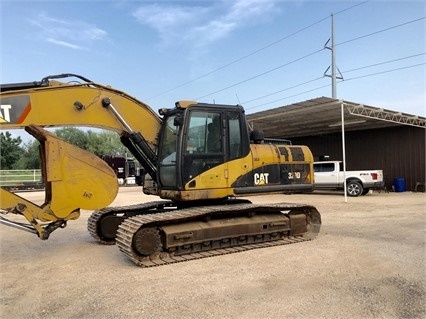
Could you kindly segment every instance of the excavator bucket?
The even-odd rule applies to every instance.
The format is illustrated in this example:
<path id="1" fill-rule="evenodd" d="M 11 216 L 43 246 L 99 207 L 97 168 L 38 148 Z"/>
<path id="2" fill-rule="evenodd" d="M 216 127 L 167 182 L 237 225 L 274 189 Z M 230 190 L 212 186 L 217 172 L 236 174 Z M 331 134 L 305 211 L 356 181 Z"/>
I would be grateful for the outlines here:
<path id="1" fill-rule="evenodd" d="M 41 239 L 48 239 L 51 232 L 58 228 L 64 228 L 68 220 L 77 219 L 80 215 L 80 209 L 94 210 L 103 208 L 112 203 L 118 193 L 118 182 L 115 173 L 103 160 L 91 153 L 67 143 L 51 133 L 35 125 L 25 126 L 26 131 L 35 137 L 40 143 L 40 151 L 42 175 L 45 186 L 45 202 L 40 206 L 20 196 L 5 189 L 0 189 L 0 210 L 3 214 L 12 213 L 24 216 L 30 224 L 27 225 L 0 217 L 0 223 L 38 234 Z M 48 222 L 48 224 L 42 225 L 37 221 Z"/>
<path id="2" fill-rule="evenodd" d="M 107 206 L 112 203 L 116 196 L 118 191 L 118 183 L 117 178 L 114 172 L 102 159 L 91 153 L 81 149 L 62 140 L 53 134 L 35 125 L 25 126 L 25 130 L 36 138 L 40 143 L 40 151 L 42 174 L 45 185 L 46 193 L 46 204 L 50 204 L 50 209 L 56 218 L 61 219 L 65 219 L 72 212 L 80 208 L 90 210 L 99 209 Z M 43 220 L 48 218 L 39 218 Z"/>

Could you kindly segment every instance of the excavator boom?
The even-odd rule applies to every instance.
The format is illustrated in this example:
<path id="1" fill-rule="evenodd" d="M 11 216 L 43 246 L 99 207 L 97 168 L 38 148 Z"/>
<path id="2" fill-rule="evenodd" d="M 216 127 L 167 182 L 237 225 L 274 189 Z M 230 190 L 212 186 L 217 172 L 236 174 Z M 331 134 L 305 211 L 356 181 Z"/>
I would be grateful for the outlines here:
<path id="1" fill-rule="evenodd" d="M 24 216 L 30 224 L 25 226 L 11 222 L 1 216 L 0 222 L 34 232 L 42 239 L 47 239 L 53 230 L 64 227 L 67 221 L 78 218 L 80 209 L 94 210 L 103 208 L 112 203 L 118 191 L 118 185 L 115 173 L 103 160 L 91 153 L 65 142 L 41 127 L 77 126 L 95 127 L 117 132 L 150 174 L 155 177 L 155 151 L 157 136 L 161 122 L 160 118 L 147 105 L 120 91 L 90 81 L 83 77 L 72 74 L 64 74 L 56 76 L 50 76 L 39 81 L 1 85 L 0 127 L 2 130 L 23 128 L 40 142 L 40 153 L 42 176 L 46 191 L 44 204 L 39 206 L 1 188 L 1 212 L 6 213 L 16 213 Z M 62 77 L 76 77 L 81 83 L 65 83 L 54 80 Z M 43 226 L 36 221 L 49 222 L 48 226 Z M 138 121 L 138 116 L 147 121 Z M 130 126 L 135 126 L 138 131 L 134 131 Z M 118 107 L 114 108 L 113 101 Z"/>
<path id="2" fill-rule="evenodd" d="M 158 135 L 162 121 L 158 115 L 146 104 L 121 91 L 92 82 L 83 77 L 72 74 L 63 74 L 54 76 L 48 76 L 38 82 L 32 82 L 1 85 L 1 100 L 0 126 L 2 130 L 21 128 L 32 124 L 42 127 L 52 127 L 69 126 L 92 127 L 113 131 L 118 133 L 135 156 L 145 168 L 148 174 L 155 176 L 155 166 L 156 158 L 155 151 Z M 76 77 L 81 83 L 73 81 L 69 83 L 60 82 L 56 80 L 65 77 Z"/>

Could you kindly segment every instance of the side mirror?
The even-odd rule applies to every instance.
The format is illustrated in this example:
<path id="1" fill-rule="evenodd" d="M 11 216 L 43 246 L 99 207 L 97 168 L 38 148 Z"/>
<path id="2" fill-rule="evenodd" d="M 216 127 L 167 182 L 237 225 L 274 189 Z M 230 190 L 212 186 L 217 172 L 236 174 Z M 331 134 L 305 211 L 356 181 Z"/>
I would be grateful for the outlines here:
<path id="1" fill-rule="evenodd" d="M 183 125 L 184 121 L 184 117 L 182 112 L 177 112 L 174 121 L 174 126 L 179 127 Z"/>

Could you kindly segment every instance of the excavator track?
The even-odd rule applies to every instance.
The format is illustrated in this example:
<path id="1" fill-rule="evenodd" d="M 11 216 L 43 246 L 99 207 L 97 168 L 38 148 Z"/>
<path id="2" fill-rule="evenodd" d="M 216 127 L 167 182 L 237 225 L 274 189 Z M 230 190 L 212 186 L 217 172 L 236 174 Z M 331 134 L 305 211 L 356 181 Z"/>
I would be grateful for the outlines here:
<path id="1" fill-rule="evenodd" d="M 124 220 L 118 227 L 116 242 L 119 248 L 128 258 L 141 267 L 150 267 L 239 252 L 248 250 L 307 241 L 315 238 L 319 231 L 321 223 L 321 217 L 315 207 L 309 205 L 280 203 L 268 205 L 238 204 L 223 206 L 207 206 L 187 208 L 168 212 L 164 214 L 147 214 L 130 217 Z M 234 223 L 239 220 L 251 220 L 255 216 L 260 219 L 272 217 L 283 218 L 283 221 L 264 222 L 272 227 L 276 227 L 277 231 L 246 234 L 239 233 L 240 224 L 230 225 L 231 234 L 235 230 L 235 235 L 202 239 L 188 244 L 186 241 L 195 236 L 198 228 L 206 227 L 207 231 L 202 234 L 210 234 L 212 230 L 208 225 L 213 222 L 219 233 L 224 233 L 228 222 Z M 182 230 L 187 224 L 189 228 L 194 227 L 195 231 Z M 175 243 L 170 246 L 169 241 Z"/>
<path id="2" fill-rule="evenodd" d="M 174 202 L 162 200 L 164 201 L 157 201 L 140 204 L 115 207 L 107 207 L 103 209 L 94 211 L 88 219 L 87 228 L 91 236 L 98 242 L 105 245 L 114 245 L 115 243 L 116 231 L 120 223 L 130 216 L 163 212 L 165 208 L 175 207 Z M 106 230 L 101 228 L 106 224 Z M 106 221 L 107 217 L 110 219 Z"/>

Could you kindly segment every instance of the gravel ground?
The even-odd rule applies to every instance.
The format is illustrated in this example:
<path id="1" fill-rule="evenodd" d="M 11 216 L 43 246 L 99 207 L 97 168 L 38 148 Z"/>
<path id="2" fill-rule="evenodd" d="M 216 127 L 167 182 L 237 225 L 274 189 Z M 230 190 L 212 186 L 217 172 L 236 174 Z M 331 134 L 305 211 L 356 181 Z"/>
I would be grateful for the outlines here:
<path id="1" fill-rule="evenodd" d="M 79 220 L 69 222 L 67 227 L 56 231 L 48 241 L 41 241 L 34 235 L 1 225 L 1 277 L 0 318 L 239 318 L 425 318 L 426 283 L 425 276 L 425 257 L 426 193 L 400 193 L 373 193 L 357 198 L 349 198 L 346 204 L 342 195 L 331 193 L 319 193 L 299 195 L 273 195 L 250 197 L 254 203 L 290 202 L 311 204 L 317 207 L 322 216 L 322 227 L 319 237 L 309 242 L 254 250 L 170 265 L 144 269 L 137 267 L 120 252 L 116 246 L 98 245 L 87 232 L 86 225 L 90 212 L 84 212 Z M 157 199 L 142 195 L 138 187 L 122 188 L 113 206 Z M 39 203 L 44 198 L 41 192 L 20 194 Z"/>

